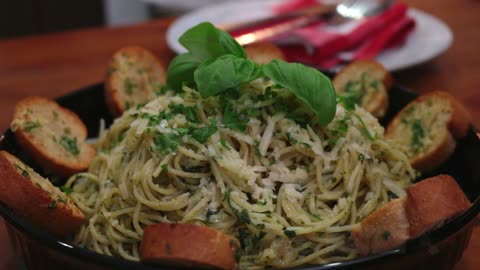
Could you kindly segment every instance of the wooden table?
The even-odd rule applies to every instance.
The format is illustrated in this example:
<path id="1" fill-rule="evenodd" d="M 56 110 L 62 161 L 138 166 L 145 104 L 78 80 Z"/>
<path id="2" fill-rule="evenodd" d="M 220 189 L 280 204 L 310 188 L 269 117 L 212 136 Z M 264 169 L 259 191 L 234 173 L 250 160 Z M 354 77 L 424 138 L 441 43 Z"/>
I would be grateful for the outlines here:
<path id="1" fill-rule="evenodd" d="M 172 19 L 162 19 L 143 24 L 111 29 L 101 28 L 0 41 L 0 128 L 5 130 L 10 120 L 14 103 L 23 97 L 33 95 L 56 97 L 76 89 L 102 81 L 108 59 L 116 49 L 128 45 L 141 45 L 151 50 L 162 57 L 163 61 L 168 62 L 174 55 L 168 48 L 165 39 L 165 32 Z M 420 92 L 426 92 L 438 89 L 449 91 L 466 105 L 473 117 L 474 124 L 480 128 L 480 93 L 475 92 L 480 89 L 480 55 L 478 48 L 480 37 L 477 30 L 480 23 L 480 1 L 468 0 L 457 1 L 439 0 L 426 0 L 420 1 L 406 0 L 411 5 L 427 11 L 441 18 L 452 28 L 455 38 L 453 45 L 446 53 L 428 63 L 393 74 L 397 82 Z M 455 270 L 469 270 L 480 269 L 480 227 L 476 227 L 467 250 Z M 0 270 L 17 269 L 13 258 L 13 254 L 2 222 L 0 222 Z"/>

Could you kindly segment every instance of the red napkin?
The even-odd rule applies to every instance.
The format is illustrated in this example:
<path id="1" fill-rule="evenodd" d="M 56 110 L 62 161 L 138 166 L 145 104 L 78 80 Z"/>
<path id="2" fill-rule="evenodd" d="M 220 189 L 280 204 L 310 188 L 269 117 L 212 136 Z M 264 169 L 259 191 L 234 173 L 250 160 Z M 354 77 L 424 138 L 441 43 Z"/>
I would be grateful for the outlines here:
<path id="1" fill-rule="evenodd" d="M 323 69 L 330 69 L 337 65 L 354 60 L 363 59 L 372 59 L 385 49 L 403 44 L 408 36 L 415 27 L 415 21 L 407 15 L 408 7 L 402 3 L 396 3 L 384 12 L 378 15 L 359 20 L 355 20 L 349 21 L 338 26 L 333 26 L 322 21 L 295 31 L 287 37 L 282 37 L 275 40 L 281 46 L 289 61 L 301 62 L 316 66 Z M 320 3 L 314 0 L 288 0 L 285 3 L 274 8 L 274 10 L 277 14 L 311 6 Z"/>

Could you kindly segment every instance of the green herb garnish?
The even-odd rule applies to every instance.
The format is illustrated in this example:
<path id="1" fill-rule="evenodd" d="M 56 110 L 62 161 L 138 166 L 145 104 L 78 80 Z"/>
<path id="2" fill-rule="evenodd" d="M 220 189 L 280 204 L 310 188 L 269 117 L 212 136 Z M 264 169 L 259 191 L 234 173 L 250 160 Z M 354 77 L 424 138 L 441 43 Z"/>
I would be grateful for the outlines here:
<path id="1" fill-rule="evenodd" d="M 40 125 L 39 121 L 26 121 L 23 126 L 23 129 L 27 132 L 29 132 L 36 128 L 37 128 L 41 127 L 41 123 Z"/>
<path id="2" fill-rule="evenodd" d="M 80 152 L 78 148 L 77 142 L 77 138 L 75 137 L 73 137 L 73 138 L 66 135 L 62 135 L 62 136 L 59 143 L 63 146 L 63 148 L 69 152 L 73 155 L 77 156 Z"/>
<path id="3" fill-rule="evenodd" d="M 157 150 L 164 154 L 174 152 L 179 144 L 180 142 L 180 135 L 179 135 L 172 133 L 158 133 L 154 138 L 154 142 Z"/>
<path id="4" fill-rule="evenodd" d="M 61 186 L 60 189 L 61 191 L 68 195 L 72 193 L 73 191 L 74 190 L 70 187 L 65 186 Z"/>
<path id="5" fill-rule="evenodd" d="M 26 170 L 28 169 L 24 169 L 17 164 L 14 164 L 14 165 L 16 169 L 21 171 L 21 175 L 28 179 L 31 179 L 30 173 Z"/>
<path id="6" fill-rule="evenodd" d="M 420 119 L 416 119 L 412 121 L 411 130 L 411 147 L 415 153 L 419 151 L 423 148 L 424 144 L 423 145 L 423 140 L 425 136 L 425 131 L 423 127 Z"/>
<path id="7" fill-rule="evenodd" d="M 191 134 L 192 137 L 196 140 L 201 143 L 205 143 L 211 135 L 212 135 L 218 131 L 218 129 L 217 127 L 214 119 L 211 119 L 211 121 L 210 125 L 199 128 L 194 129 Z"/>
<path id="8" fill-rule="evenodd" d="M 273 61 L 262 66 L 262 69 L 265 75 L 271 79 L 277 84 L 288 89 L 290 91 L 304 104 L 309 108 L 309 110 L 315 113 L 320 124 L 325 126 L 333 120 L 336 110 L 336 98 L 334 89 L 330 79 L 317 70 L 297 63 L 289 63 L 279 60 L 273 60 Z"/>

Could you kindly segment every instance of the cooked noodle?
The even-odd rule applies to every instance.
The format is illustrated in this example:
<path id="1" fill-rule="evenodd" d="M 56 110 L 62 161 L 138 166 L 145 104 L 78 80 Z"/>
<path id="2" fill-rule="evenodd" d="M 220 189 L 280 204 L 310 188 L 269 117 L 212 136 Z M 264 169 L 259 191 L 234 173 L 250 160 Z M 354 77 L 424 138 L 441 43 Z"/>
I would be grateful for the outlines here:
<path id="1" fill-rule="evenodd" d="M 349 112 L 338 104 L 335 118 L 326 128 L 317 125 L 314 117 L 306 115 L 301 109 L 293 112 L 287 108 L 298 107 L 286 90 L 271 86 L 269 82 L 259 80 L 244 88 L 237 97 L 214 97 L 202 99 L 195 90 L 184 87 L 184 93 L 176 95 L 170 92 L 136 109 L 131 109 L 115 121 L 108 131 L 102 132 L 97 144 L 98 153 L 87 173 L 81 173 L 69 179 L 66 186 L 73 186 L 72 198 L 90 219 L 76 235 L 75 243 L 100 253 L 118 256 L 135 261 L 139 261 L 139 246 L 145 226 L 160 222 L 193 223 L 209 226 L 241 239 L 240 269 L 257 269 L 271 266 L 284 268 L 304 264 L 319 264 L 352 259 L 357 255 L 349 235 L 352 228 L 367 215 L 394 197 L 404 196 L 406 188 L 415 176 L 406 156 L 383 138 L 383 129 L 373 117 L 360 108 Z M 213 132 L 203 144 L 192 135 L 192 130 L 207 130 L 212 126 Z M 232 115 L 221 114 L 227 110 L 234 112 L 233 117 L 237 122 L 232 124 Z M 190 108 L 182 113 L 174 112 L 180 103 L 180 108 Z M 241 131 L 241 123 L 246 124 L 245 132 Z"/>

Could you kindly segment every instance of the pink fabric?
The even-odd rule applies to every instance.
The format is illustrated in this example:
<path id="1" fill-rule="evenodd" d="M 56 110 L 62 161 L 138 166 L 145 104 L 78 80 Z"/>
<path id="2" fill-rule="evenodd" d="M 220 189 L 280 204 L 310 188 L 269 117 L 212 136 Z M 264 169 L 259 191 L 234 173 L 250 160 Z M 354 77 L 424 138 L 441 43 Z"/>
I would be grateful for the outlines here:
<path id="1" fill-rule="evenodd" d="M 331 68 L 338 64 L 352 60 L 373 58 L 378 55 L 381 51 L 387 48 L 400 45 L 404 43 L 407 37 L 415 27 L 415 21 L 411 18 L 407 16 L 408 6 L 402 3 L 397 3 L 381 14 L 376 16 L 371 17 L 361 20 L 350 32 L 335 32 L 328 28 L 325 22 L 319 22 L 295 31 L 293 34 L 299 42 L 281 46 L 289 61 L 303 62 L 312 65 L 325 69 Z M 318 1 L 312 0 L 288 0 L 284 3 L 274 8 L 274 12 L 280 13 L 310 6 L 318 3 Z M 342 56 L 342 52 L 349 52 L 349 57 Z M 314 47 L 311 53 L 307 47 Z M 285 43 L 281 40 L 275 40 L 280 43 Z"/>

